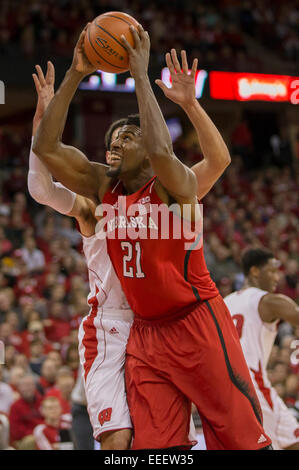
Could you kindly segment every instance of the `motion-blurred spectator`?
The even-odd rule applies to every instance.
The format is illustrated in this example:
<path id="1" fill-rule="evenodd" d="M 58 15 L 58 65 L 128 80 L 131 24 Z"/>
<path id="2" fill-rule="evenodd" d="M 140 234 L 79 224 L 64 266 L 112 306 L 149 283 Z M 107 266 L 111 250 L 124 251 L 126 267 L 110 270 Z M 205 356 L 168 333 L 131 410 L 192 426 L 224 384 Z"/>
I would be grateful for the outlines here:
<path id="1" fill-rule="evenodd" d="M 20 250 L 23 260 L 27 266 L 28 272 L 35 272 L 40 271 L 44 268 L 45 264 L 45 259 L 43 253 L 36 247 L 36 243 L 34 239 L 32 238 L 27 238 L 25 242 L 24 246 L 25 247 Z"/>
<path id="2" fill-rule="evenodd" d="M 53 396 L 57 397 L 60 401 L 62 408 L 62 414 L 71 414 L 71 395 L 75 382 L 73 374 L 71 370 L 67 366 L 62 366 L 57 373 L 55 386 L 50 389 L 46 392 L 46 397 Z"/>
<path id="3" fill-rule="evenodd" d="M 11 441 L 13 446 L 20 450 L 33 450 L 35 447 L 35 440 L 33 436 L 33 431 L 36 426 L 42 422 L 42 417 L 40 413 L 41 397 L 36 389 L 34 380 L 32 376 L 28 375 L 22 378 L 19 383 L 19 391 L 21 396 L 17 401 L 12 404 L 9 415 L 11 436 Z"/>
<path id="4" fill-rule="evenodd" d="M 41 408 L 41 413 L 44 419 L 44 423 L 39 425 L 34 428 L 33 434 L 35 438 L 36 446 L 38 450 L 72 450 L 74 448 L 70 433 L 70 427 L 65 425 L 65 423 L 62 418 L 62 410 L 60 400 L 53 396 L 48 396 L 42 401 Z"/>
<path id="5" fill-rule="evenodd" d="M 45 395 L 45 393 L 55 385 L 56 378 L 57 372 L 57 366 L 53 359 L 47 358 L 46 358 L 42 364 L 41 369 L 41 374 L 37 384 L 37 388 L 41 395 Z"/>
<path id="6" fill-rule="evenodd" d="M 11 387 L 6 383 L 3 380 L 3 367 L 4 366 L 0 365 L 0 414 L 3 413 L 8 415 L 11 405 L 12 404 L 14 400 L 13 395 L 13 391 Z"/>

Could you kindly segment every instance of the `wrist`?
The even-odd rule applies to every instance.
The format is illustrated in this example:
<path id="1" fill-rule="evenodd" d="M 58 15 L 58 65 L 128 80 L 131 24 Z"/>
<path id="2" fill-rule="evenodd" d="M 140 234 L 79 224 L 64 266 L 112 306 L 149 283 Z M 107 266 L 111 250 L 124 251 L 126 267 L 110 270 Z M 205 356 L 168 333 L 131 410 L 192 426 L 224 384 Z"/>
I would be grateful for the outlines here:
<path id="1" fill-rule="evenodd" d="M 85 73 L 79 72 L 72 66 L 67 70 L 66 75 L 67 77 L 75 80 L 79 82 L 89 74 Z"/>
<path id="2" fill-rule="evenodd" d="M 143 83 L 148 82 L 149 84 L 149 80 L 148 73 L 145 71 L 144 71 L 133 75 L 132 73 L 132 75 L 135 81 L 135 83 Z"/>
<path id="3" fill-rule="evenodd" d="M 187 101 L 182 103 L 181 105 L 182 109 L 186 112 L 190 111 L 190 110 L 198 108 L 200 106 L 198 101 L 195 96 L 193 99 Z"/>

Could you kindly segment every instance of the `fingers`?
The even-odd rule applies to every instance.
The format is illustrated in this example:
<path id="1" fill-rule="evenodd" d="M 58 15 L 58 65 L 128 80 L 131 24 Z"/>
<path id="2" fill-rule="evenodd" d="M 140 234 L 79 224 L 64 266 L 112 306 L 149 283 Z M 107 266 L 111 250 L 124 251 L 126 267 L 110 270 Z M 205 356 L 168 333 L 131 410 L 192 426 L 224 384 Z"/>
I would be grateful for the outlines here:
<path id="1" fill-rule="evenodd" d="M 182 66 L 181 66 L 177 56 L 176 50 L 172 48 L 171 53 L 166 53 L 166 63 L 169 70 L 171 74 L 172 75 L 176 73 L 183 73 L 187 75 L 189 74 L 189 68 L 188 64 L 186 51 L 184 50 L 181 51 L 181 56 Z M 194 59 L 190 75 L 194 78 L 197 70 L 198 64 L 198 59 Z"/>
<path id="2" fill-rule="evenodd" d="M 168 89 L 169 91 L 169 89 L 162 80 L 158 79 L 156 79 L 155 82 L 162 90 L 164 93 L 165 95 Z"/>
<path id="3" fill-rule="evenodd" d="M 166 63 L 171 75 L 174 75 L 175 73 L 175 69 L 173 65 L 170 53 L 166 53 Z"/>
<path id="4" fill-rule="evenodd" d="M 79 38 L 76 45 L 76 48 L 81 47 L 83 46 L 84 40 L 87 30 L 87 29 L 91 23 L 90 22 L 86 24 L 86 25 L 80 34 Z"/>
<path id="5" fill-rule="evenodd" d="M 53 63 L 50 61 L 48 61 L 47 64 L 47 71 L 45 80 L 48 85 L 54 85 L 55 79 L 55 71 Z"/>
<path id="6" fill-rule="evenodd" d="M 32 74 L 32 75 L 34 82 L 37 94 L 39 94 L 42 88 L 40 84 L 39 80 L 36 74 Z"/>
<path id="7" fill-rule="evenodd" d="M 35 66 L 38 76 L 38 77 L 40 84 L 42 87 L 46 85 L 46 83 L 44 75 L 42 70 L 40 66 L 38 65 Z"/>
<path id="8" fill-rule="evenodd" d="M 173 64 L 177 73 L 180 73 L 181 71 L 181 67 L 177 57 L 177 54 L 175 49 L 171 49 L 171 56 Z"/>
<path id="9" fill-rule="evenodd" d="M 191 72 L 191 76 L 194 78 L 195 77 L 198 65 L 198 59 L 196 59 L 198 58 L 194 59 L 192 66 Z"/>
<path id="10" fill-rule="evenodd" d="M 149 36 L 148 32 L 144 30 L 141 24 L 138 24 L 137 29 L 132 25 L 131 24 L 129 28 L 133 36 L 134 40 L 134 48 L 131 46 L 124 35 L 121 35 L 121 39 L 122 41 L 129 53 L 133 51 L 133 49 L 137 49 L 139 48 L 142 41 L 146 41 L 149 42 Z"/>
<path id="11" fill-rule="evenodd" d="M 182 65 L 182 69 L 185 74 L 188 74 L 189 67 L 188 66 L 186 51 L 184 50 L 182 50 L 181 53 Z"/>

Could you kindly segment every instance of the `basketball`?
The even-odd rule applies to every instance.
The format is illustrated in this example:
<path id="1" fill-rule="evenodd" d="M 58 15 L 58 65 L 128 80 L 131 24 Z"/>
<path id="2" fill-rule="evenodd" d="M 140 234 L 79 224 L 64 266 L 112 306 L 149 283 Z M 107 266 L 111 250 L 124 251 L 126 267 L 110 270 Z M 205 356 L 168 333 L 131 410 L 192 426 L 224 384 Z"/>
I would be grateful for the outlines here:
<path id="1" fill-rule="evenodd" d="M 89 61 L 101 71 L 113 73 L 123 73 L 129 69 L 129 59 L 127 51 L 121 40 L 121 35 L 124 35 L 129 43 L 134 47 L 134 39 L 132 34 L 129 29 L 131 24 L 136 28 L 139 23 L 131 16 L 125 13 L 116 11 L 117 12 L 108 12 L 98 16 L 93 21 L 89 26 L 86 33 L 84 43 L 84 50 Z"/>

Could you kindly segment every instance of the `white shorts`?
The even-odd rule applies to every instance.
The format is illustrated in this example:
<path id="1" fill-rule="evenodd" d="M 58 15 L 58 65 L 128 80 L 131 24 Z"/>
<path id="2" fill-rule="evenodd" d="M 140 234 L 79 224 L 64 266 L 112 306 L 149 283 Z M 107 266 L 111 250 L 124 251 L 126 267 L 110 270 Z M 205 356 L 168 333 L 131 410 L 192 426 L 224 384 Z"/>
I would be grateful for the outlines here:
<path id="1" fill-rule="evenodd" d="M 87 407 L 93 431 L 93 436 L 97 441 L 104 432 L 132 428 L 130 416 L 126 398 L 124 370 L 126 351 L 126 346 L 134 314 L 129 310 L 109 311 L 98 308 L 97 312 L 91 311 L 88 316 L 83 319 L 79 328 L 79 347 L 80 361 L 82 365 L 87 403 Z"/>
<path id="2" fill-rule="evenodd" d="M 258 387 L 252 375 L 253 380 L 263 413 L 263 426 L 265 431 L 272 440 L 272 445 L 275 450 L 281 450 L 299 442 L 299 424 L 294 416 L 279 396 L 274 388 L 270 387 L 267 398 Z"/>

